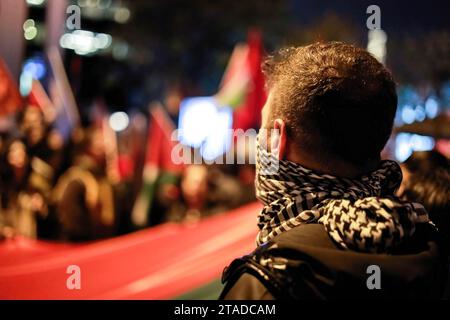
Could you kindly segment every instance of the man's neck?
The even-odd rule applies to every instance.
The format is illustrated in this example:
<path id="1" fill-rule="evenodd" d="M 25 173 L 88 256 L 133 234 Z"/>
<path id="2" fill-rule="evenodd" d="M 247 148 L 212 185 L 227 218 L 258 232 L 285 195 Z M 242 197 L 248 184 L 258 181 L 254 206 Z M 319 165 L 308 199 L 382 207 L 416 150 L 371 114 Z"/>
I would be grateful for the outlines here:
<path id="1" fill-rule="evenodd" d="M 372 171 L 376 169 L 380 160 L 372 160 L 363 165 L 359 166 L 343 161 L 339 159 L 327 159 L 326 161 L 318 159 L 309 153 L 295 153 L 289 152 L 287 156 L 288 160 L 292 161 L 312 170 L 331 175 L 339 177 L 353 178 Z"/>

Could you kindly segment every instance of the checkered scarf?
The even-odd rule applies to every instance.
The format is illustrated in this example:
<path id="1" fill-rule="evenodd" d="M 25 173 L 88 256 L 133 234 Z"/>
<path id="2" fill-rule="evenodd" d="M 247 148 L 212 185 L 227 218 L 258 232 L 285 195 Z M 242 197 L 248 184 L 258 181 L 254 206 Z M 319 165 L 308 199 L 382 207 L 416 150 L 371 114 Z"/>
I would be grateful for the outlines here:
<path id="1" fill-rule="evenodd" d="M 353 179 L 336 177 L 331 175 L 319 173 L 292 162 L 283 160 L 279 161 L 270 153 L 258 146 L 256 164 L 257 174 L 255 182 L 257 198 L 265 205 L 258 217 L 258 226 L 260 230 L 257 239 L 258 246 L 280 234 L 304 223 L 319 223 L 323 224 L 330 237 L 342 248 L 365 252 L 388 252 L 413 234 L 415 230 L 415 224 L 429 222 L 428 216 L 424 208 L 419 204 L 402 201 L 394 196 L 395 191 L 400 185 L 402 178 L 401 170 L 396 162 L 387 160 L 381 162 L 376 170 L 368 174 Z"/>

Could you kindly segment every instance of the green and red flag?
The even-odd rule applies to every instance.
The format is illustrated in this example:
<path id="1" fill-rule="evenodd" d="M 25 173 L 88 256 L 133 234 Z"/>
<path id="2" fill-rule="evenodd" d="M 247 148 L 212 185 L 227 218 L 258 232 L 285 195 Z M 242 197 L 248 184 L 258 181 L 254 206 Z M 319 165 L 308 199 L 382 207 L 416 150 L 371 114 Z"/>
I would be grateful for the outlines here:
<path id="1" fill-rule="evenodd" d="M 215 96 L 220 105 L 231 107 L 232 109 L 236 109 L 244 103 L 247 92 L 250 82 L 250 72 L 248 62 L 248 56 L 249 48 L 247 44 L 238 43 L 235 47 L 232 53 L 221 82 L 219 91 Z"/>
<path id="2" fill-rule="evenodd" d="M 175 126 L 165 110 L 160 104 L 155 104 L 151 107 L 150 114 L 149 124 L 145 162 L 143 172 L 143 185 L 140 193 L 137 198 L 132 214 L 132 221 L 137 226 L 146 226 L 149 220 L 149 216 L 152 206 L 158 185 L 165 183 L 175 183 L 179 178 L 184 168 L 183 164 L 178 164 L 172 161 L 172 149 L 176 146 L 178 142 L 172 139 L 172 135 L 175 130 Z"/>
<path id="3" fill-rule="evenodd" d="M 234 129 L 241 129 L 258 128 L 260 124 L 260 113 L 267 97 L 265 90 L 264 77 L 261 70 L 261 65 L 263 57 L 263 48 L 261 34 L 258 30 L 251 30 L 248 35 L 248 40 L 246 44 L 240 44 L 236 45 L 224 74 L 219 90 L 215 96 L 220 106 L 227 106 L 233 108 L 233 125 Z"/>

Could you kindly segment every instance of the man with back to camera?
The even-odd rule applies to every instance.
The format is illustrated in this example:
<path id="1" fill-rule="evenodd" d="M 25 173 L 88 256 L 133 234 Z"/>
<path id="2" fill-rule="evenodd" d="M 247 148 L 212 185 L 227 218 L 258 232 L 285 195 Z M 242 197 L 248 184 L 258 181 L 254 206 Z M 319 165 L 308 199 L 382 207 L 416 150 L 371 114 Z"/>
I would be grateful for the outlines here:
<path id="1" fill-rule="evenodd" d="M 267 60 L 263 67 L 270 95 L 262 111 L 262 126 L 258 138 L 255 185 L 257 197 L 264 206 L 258 217 L 257 249 L 253 253 L 235 260 L 224 271 L 223 280 L 226 284 L 220 299 L 327 299 L 340 298 L 440 298 L 444 290 L 448 264 L 446 251 L 424 208 L 420 204 L 399 200 L 394 194 L 402 180 L 401 170 L 395 161 L 381 160 L 380 154 L 391 132 L 397 104 L 395 83 L 389 71 L 365 50 L 339 42 L 329 42 L 282 50 Z"/>

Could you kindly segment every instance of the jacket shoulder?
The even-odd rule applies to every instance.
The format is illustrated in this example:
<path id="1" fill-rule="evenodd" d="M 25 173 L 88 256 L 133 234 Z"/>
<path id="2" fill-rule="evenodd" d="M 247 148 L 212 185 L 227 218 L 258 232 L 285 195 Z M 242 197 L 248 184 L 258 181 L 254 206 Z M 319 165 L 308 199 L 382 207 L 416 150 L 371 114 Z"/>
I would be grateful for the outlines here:
<path id="1" fill-rule="evenodd" d="M 300 243 L 314 247 L 336 248 L 324 231 L 322 225 L 306 225 L 302 228 L 295 228 L 258 247 L 250 254 L 234 260 L 223 272 L 222 282 L 226 284 L 220 299 L 294 299 L 302 296 L 315 297 L 314 288 L 311 288 L 307 282 L 308 277 L 301 276 L 305 270 L 298 273 L 299 269 L 308 269 L 308 265 L 313 265 L 326 277 L 331 276 L 330 272 L 325 268 L 306 255 L 299 256 L 297 249 L 288 247 L 290 243 Z"/>
<path id="2" fill-rule="evenodd" d="M 250 254 L 235 260 L 224 270 L 222 282 L 227 283 L 220 298 L 233 299 L 243 296 L 247 299 L 258 299 L 269 294 L 276 299 L 332 299 L 344 296 L 359 298 L 439 298 L 442 294 L 442 284 L 446 281 L 448 264 L 446 257 L 443 261 L 442 251 L 436 241 L 424 231 L 416 232 L 420 239 L 414 241 L 404 250 L 395 254 L 372 254 L 339 249 L 330 238 L 322 225 L 313 224 L 299 226 L 280 235 L 273 240 L 257 248 Z M 367 286 L 368 266 L 377 265 L 382 271 L 383 290 L 369 290 Z M 238 292 L 240 288 L 249 289 L 248 294 Z"/>
<path id="3" fill-rule="evenodd" d="M 249 273 L 242 273 L 233 285 L 222 295 L 221 299 L 226 300 L 274 300 L 273 296 L 257 277 Z"/>

